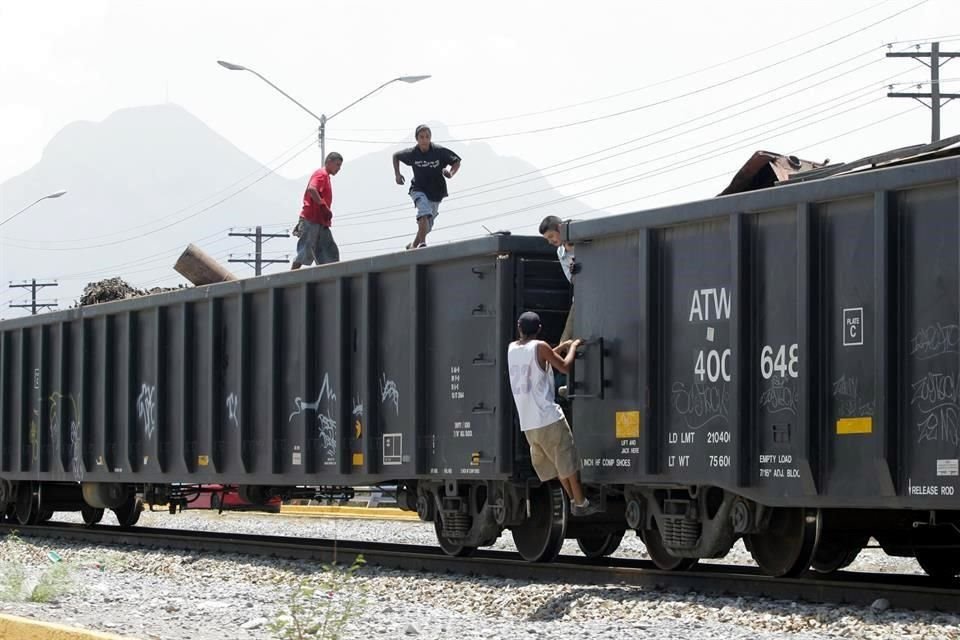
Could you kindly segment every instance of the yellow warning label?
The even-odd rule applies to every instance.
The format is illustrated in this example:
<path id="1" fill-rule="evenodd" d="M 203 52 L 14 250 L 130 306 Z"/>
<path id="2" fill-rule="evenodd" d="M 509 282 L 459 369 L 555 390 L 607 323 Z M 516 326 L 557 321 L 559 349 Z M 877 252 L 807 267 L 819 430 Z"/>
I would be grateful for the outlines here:
<path id="1" fill-rule="evenodd" d="M 198 456 L 198 465 L 201 466 L 208 466 L 209 462 L 209 457 L 205 455 L 200 455 L 202 456 Z"/>
<path id="2" fill-rule="evenodd" d="M 364 463 L 364 457 L 363 453 L 352 453 L 352 462 L 353 466 L 362 466 Z"/>
<path id="3" fill-rule="evenodd" d="M 836 432 L 841 435 L 854 434 L 868 434 L 872 433 L 872 417 L 843 418 L 837 421 L 836 426 Z"/>
<path id="4" fill-rule="evenodd" d="M 471 465 L 476 466 L 480 465 L 480 452 L 473 452 L 471 455 Z"/>
<path id="5" fill-rule="evenodd" d="M 625 412 L 616 412 L 616 435 L 617 439 L 635 438 L 639 437 L 640 431 L 640 411 L 627 411 Z"/>

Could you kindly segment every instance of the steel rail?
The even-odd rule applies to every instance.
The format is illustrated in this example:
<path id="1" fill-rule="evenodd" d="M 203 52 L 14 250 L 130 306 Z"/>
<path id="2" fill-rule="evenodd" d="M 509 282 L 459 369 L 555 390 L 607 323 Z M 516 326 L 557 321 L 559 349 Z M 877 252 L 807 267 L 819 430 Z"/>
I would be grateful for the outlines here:
<path id="1" fill-rule="evenodd" d="M 23 538 L 45 538 L 80 543 L 239 554 L 348 564 L 361 554 L 367 564 L 392 569 L 517 579 L 543 582 L 644 587 L 672 592 L 695 592 L 706 595 L 741 596 L 835 604 L 868 605 L 883 597 L 895 609 L 954 611 L 960 610 L 960 585 L 957 581 L 943 582 L 921 575 L 842 571 L 823 576 L 812 574 L 799 578 L 770 578 L 753 567 L 738 565 L 700 564 L 693 571 L 667 572 L 656 569 L 650 561 L 619 558 L 589 559 L 577 556 L 560 556 L 556 562 L 540 564 L 528 563 L 512 552 L 480 550 L 470 558 L 449 557 L 436 547 L 414 545 L 210 532 L 136 527 L 127 529 L 106 525 L 90 527 L 70 524 L 50 524 L 26 527 L 5 523 L 0 525 L 0 534 L 15 531 Z"/>

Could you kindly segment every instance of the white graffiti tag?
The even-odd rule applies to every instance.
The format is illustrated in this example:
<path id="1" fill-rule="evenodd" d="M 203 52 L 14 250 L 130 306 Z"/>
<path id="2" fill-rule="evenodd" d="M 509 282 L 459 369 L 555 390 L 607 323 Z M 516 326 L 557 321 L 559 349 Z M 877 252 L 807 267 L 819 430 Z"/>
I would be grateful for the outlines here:
<path id="1" fill-rule="evenodd" d="M 354 399 L 352 413 L 353 417 L 362 417 L 364 408 L 362 402 L 359 397 Z"/>
<path id="2" fill-rule="evenodd" d="M 396 414 L 399 415 L 399 391 L 395 382 L 392 380 L 387 379 L 385 372 L 380 380 L 381 402 L 384 403 L 391 401 L 394 406 Z"/>
<path id="3" fill-rule="evenodd" d="M 228 412 L 228 420 L 233 424 L 235 428 L 239 429 L 239 413 L 240 409 L 239 404 L 239 396 L 235 393 L 231 393 L 226 400 L 226 405 Z"/>
<path id="4" fill-rule="evenodd" d="M 71 420 L 70 427 L 71 453 L 74 479 L 79 482 L 83 480 L 84 474 L 84 467 L 81 455 L 81 445 L 80 426 L 75 420 Z"/>
<path id="5" fill-rule="evenodd" d="M 56 427 L 59 422 L 61 413 L 73 416 L 70 422 L 70 450 L 73 476 L 76 481 L 82 481 L 84 476 L 84 469 L 82 458 L 80 426 L 79 422 L 80 414 L 78 400 L 71 394 L 65 395 L 59 392 L 54 392 L 49 398 L 50 407 L 49 416 L 51 435 L 53 442 L 57 443 L 59 438 L 54 437 Z M 61 404 L 67 405 L 65 409 L 60 408 Z"/>
<path id="6" fill-rule="evenodd" d="M 337 425 L 332 406 L 337 401 L 337 397 L 329 381 L 329 376 L 325 373 L 322 385 L 316 401 L 312 402 L 305 402 L 299 397 L 295 398 L 294 403 L 296 410 L 290 414 L 288 422 L 292 422 L 293 418 L 307 411 L 313 411 L 317 414 L 318 424 L 318 437 L 321 443 L 321 447 L 331 455 L 335 453 L 337 444 Z"/>
<path id="7" fill-rule="evenodd" d="M 151 439 L 156 428 L 157 419 L 156 400 L 156 386 L 150 385 L 143 383 L 137 401 L 138 418 L 144 422 L 144 433 L 147 440 Z"/>

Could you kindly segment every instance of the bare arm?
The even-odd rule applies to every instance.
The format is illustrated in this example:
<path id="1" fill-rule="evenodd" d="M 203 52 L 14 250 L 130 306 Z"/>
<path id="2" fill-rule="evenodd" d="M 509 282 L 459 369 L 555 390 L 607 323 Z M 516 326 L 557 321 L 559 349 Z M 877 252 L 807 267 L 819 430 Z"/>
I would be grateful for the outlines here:
<path id="1" fill-rule="evenodd" d="M 444 175 L 448 178 L 452 178 L 459 171 L 462 161 L 458 160 L 451 165 L 450 164 L 450 168 L 444 171 Z"/>
<path id="2" fill-rule="evenodd" d="M 395 176 L 395 180 L 398 185 L 403 185 L 405 180 L 403 175 L 400 172 L 400 158 L 401 152 L 397 152 L 393 154 L 392 160 Z"/>
<path id="3" fill-rule="evenodd" d="M 546 342 L 539 341 L 537 351 L 538 359 L 542 364 L 546 363 L 551 365 L 556 370 L 564 374 L 569 374 L 569 368 L 576 356 L 576 350 L 580 343 L 580 340 L 575 340 L 568 345 L 568 349 L 565 357 L 561 358 Z"/>
<path id="4" fill-rule="evenodd" d="M 308 187 L 307 192 L 306 190 L 307 195 L 314 204 L 317 205 L 324 214 L 332 215 L 332 212 L 323 201 L 317 189 L 313 187 Z"/>

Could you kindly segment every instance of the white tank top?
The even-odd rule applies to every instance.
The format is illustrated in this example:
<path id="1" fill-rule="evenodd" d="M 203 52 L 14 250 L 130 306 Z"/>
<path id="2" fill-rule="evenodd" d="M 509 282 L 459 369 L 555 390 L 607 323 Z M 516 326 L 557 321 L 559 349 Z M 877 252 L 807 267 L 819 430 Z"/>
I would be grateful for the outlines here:
<path id="1" fill-rule="evenodd" d="M 508 349 L 509 376 L 522 431 L 527 431 L 547 426 L 562 419 L 564 415 L 561 408 L 555 401 L 554 380 L 552 367 L 546 363 L 546 370 L 542 369 L 537 360 L 537 346 L 540 341 L 532 340 L 522 344 L 515 342 L 511 343 Z"/>

